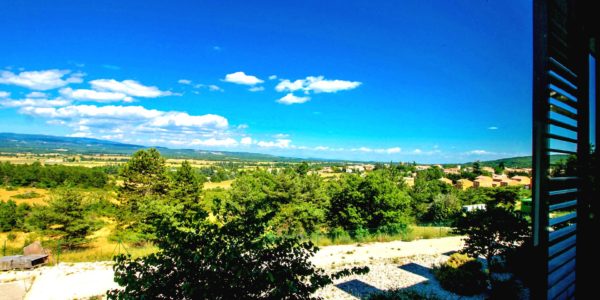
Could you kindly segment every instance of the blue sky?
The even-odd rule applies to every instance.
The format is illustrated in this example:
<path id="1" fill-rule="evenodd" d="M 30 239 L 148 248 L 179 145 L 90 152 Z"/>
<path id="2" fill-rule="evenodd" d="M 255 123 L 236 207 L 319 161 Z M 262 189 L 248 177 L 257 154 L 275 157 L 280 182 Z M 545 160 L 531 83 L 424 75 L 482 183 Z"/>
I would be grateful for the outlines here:
<path id="1" fill-rule="evenodd" d="M 526 1 L 322 1 L 272 1 L 1 1 L 0 6 L 0 131 L 93 137 L 131 143 L 172 147 L 257 152 L 291 156 L 390 161 L 459 162 L 531 154 L 531 4 Z"/>

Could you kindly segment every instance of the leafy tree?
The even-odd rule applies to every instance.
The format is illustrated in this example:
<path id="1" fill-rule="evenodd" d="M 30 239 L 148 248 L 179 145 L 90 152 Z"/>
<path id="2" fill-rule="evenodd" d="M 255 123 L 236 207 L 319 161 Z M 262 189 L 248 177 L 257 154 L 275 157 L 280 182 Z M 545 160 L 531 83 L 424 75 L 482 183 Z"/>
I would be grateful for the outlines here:
<path id="1" fill-rule="evenodd" d="M 433 202 L 429 209 L 429 213 L 430 219 L 434 222 L 445 222 L 450 220 L 458 214 L 461 210 L 461 205 L 460 201 L 456 195 L 452 194 L 439 194 L 434 197 Z"/>
<path id="2" fill-rule="evenodd" d="M 68 248 L 80 247 L 84 245 L 89 241 L 86 237 L 90 233 L 92 226 L 92 221 L 86 216 L 82 195 L 69 189 L 58 191 L 58 195 L 48 201 L 48 205 L 43 207 L 39 206 L 35 207 L 27 221 L 35 228 L 45 233 L 59 238 L 64 242 L 63 245 Z"/>
<path id="3" fill-rule="evenodd" d="M 0 200 L 0 232 L 5 232 L 10 231 L 16 226 L 17 222 L 16 214 L 17 206 L 13 199 L 6 202 Z"/>
<path id="4" fill-rule="evenodd" d="M 340 226 L 346 230 L 354 230 L 358 228 L 380 228 L 378 227 L 399 224 L 407 224 L 410 218 L 411 212 L 411 197 L 388 174 L 385 170 L 378 170 L 370 173 L 364 178 L 357 175 L 346 175 L 338 182 L 333 184 L 331 188 L 331 207 L 329 213 L 330 224 L 332 228 Z"/>
<path id="5" fill-rule="evenodd" d="M 198 205 L 199 205 L 202 188 L 202 183 L 199 176 L 194 170 L 189 162 L 187 160 L 183 162 L 174 175 L 170 192 L 171 193 L 171 197 L 175 203 L 182 204 L 184 211 L 192 210 L 196 210 Z"/>
<path id="6" fill-rule="evenodd" d="M 153 229 L 148 219 L 155 213 L 154 209 L 160 209 L 161 205 L 157 206 L 155 202 L 159 201 L 169 193 L 170 183 L 165 164 L 165 160 L 160 154 L 158 150 L 153 148 L 146 150 L 140 150 L 136 152 L 122 169 L 120 175 L 123 182 L 122 186 L 118 189 L 118 198 L 122 207 L 118 214 L 119 224 L 119 229 L 117 233 L 119 239 L 124 238 L 134 242 L 139 242 L 145 239 L 152 239 L 154 236 Z"/>
<path id="7" fill-rule="evenodd" d="M 133 259 L 123 255 L 116 257 L 115 272 L 115 281 L 124 288 L 107 292 L 110 299 L 308 299 L 318 289 L 332 282 L 332 278 L 313 266 L 308 259 L 318 250 L 312 243 L 302 241 L 297 237 L 281 236 L 270 234 L 269 222 L 277 212 L 270 199 L 261 189 L 254 189 L 256 183 L 264 181 L 268 184 L 270 179 L 265 173 L 259 173 L 257 177 L 240 177 L 242 182 L 235 192 L 233 197 L 243 196 L 239 193 L 247 192 L 249 196 L 240 199 L 244 203 L 228 202 L 220 210 L 212 212 L 223 216 L 219 218 L 224 221 L 221 226 L 207 220 L 205 211 L 199 210 L 192 214 L 182 214 L 173 206 L 163 211 L 162 217 L 154 219 L 157 232 L 156 244 L 161 251 L 141 258 Z M 368 271 L 364 269 L 342 271 L 333 277 Z"/>
<path id="8" fill-rule="evenodd" d="M 473 257 L 483 256 L 487 260 L 490 265 L 494 256 L 503 255 L 525 242 L 530 232 L 527 222 L 510 210 L 499 206 L 493 206 L 483 210 L 475 210 L 467 213 L 456 219 L 453 225 L 455 233 L 467 236 L 464 240 L 465 244 L 461 252 L 465 253 Z M 489 268 L 491 273 L 493 268 Z"/>
<path id="9" fill-rule="evenodd" d="M 296 173 L 302 176 L 306 175 L 310 169 L 310 167 L 308 163 L 306 162 L 302 162 L 299 164 L 294 168 Z"/>

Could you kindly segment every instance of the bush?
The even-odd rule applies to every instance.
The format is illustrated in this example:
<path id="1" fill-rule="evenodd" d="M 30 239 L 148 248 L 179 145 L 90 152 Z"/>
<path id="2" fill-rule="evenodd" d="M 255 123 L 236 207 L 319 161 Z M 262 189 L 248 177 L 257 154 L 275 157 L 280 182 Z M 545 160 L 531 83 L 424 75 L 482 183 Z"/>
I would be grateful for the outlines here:
<path id="1" fill-rule="evenodd" d="M 423 299 L 435 300 L 442 299 L 435 295 L 430 293 L 426 293 L 413 289 L 407 288 L 409 289 L 400 289 L 371 294 L 365 299 L 372 300 L 402 300 Z"/>
<path id="2" fill-rule="evenodd" d="M 448 261 L 434 268 L 433 272 L 435 277 L 443 288 L 454 293 L 462 295 L 474 295 L 483 292 L 486 288 L 486 280 L 487 276 L 482 270 L 482 264 L 475 259 L 463 254 L 456 253 L 451 255 Z"/>
<path id="3" fill-rule="evenodd" d="M 405 223 L 394 223 L 385 225 L 379 227 L 377 231 L 379 234 L 396 235 L 401 233 L 403 234 L 407 233 L 408 229 L 408 225 Z"/>
<path id="4" fill-rule="evenodd" d="M 489 299 L 510 300 L 515 299 L 515 300 L 519 299 L 523 299 L 523 286 L 513 278 L 506 280 L 492 280 L 492 288 Z"/>

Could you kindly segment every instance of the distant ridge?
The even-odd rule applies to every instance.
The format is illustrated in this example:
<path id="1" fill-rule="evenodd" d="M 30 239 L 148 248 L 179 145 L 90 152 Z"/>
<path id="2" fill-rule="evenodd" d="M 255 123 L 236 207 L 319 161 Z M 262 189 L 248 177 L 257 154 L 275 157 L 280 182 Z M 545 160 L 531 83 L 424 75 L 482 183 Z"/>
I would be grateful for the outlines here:
<path id="1" fill-rule="evenodd" d="M 5 133 L 0 133 L 0 152 L 12 153 L 27 152 L 42 154 L 43 153 L 86 154 L 111 154 L 130 155 L 141 149 L 153 148 L 146 146 L 116 142 L 91 138 L 75 137 L 67 137 L 33 134 Z M 284 162 L 305 161 L 334 161 L 336 160 L 314 159 L 306 159 L 287 157 L 283 157 L 266 154 L 243 152 L 213 151 L 206 150 L 184 149 L 172 149 L 164 147 L 153 147 L 158 149 L 164 156 L 172 158 L 183 158 L 209 160 L 255 161 L 269 161 L 273 162 L 280 161 Z"/>

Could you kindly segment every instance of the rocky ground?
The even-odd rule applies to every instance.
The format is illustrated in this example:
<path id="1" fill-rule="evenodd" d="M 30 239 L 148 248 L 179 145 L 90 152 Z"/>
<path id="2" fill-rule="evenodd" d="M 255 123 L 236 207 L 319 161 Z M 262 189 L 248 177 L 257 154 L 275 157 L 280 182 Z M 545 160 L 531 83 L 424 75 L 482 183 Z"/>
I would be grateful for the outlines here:
<path id="1" fill-rule="evenodd" d="M 391 289 L 410 288 L 446 299 L 470 299 L 463 297 L 459 297 L 442 289 L 433 277 L 430 271 L 431 266 L 447 259 L 447 255 L 463 247 L 460 237 L 448 237 L 446 238 L 422 240 L 407 242 L 398 241 L 383 243 L 358 244 L 323 247 L 312 259 L 313 263 L 329 272 L 352 266 L 368 266 L 371 270 L 368 274 L 351 276 L 337 280 L 331 285 L 319 291 L 317 295 L 327 299 L 359 299 L 372 293 Z M 0 272 L 0 300 L 11 299 L 83 299 L 100 295 L 104 295 L 106 291 L 118 287 L 113 281 L 112 267 L 108 262 L 69 264 L 62 263 L 58 266 L 40 268 L 28 271 Z"/>

